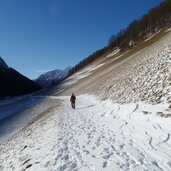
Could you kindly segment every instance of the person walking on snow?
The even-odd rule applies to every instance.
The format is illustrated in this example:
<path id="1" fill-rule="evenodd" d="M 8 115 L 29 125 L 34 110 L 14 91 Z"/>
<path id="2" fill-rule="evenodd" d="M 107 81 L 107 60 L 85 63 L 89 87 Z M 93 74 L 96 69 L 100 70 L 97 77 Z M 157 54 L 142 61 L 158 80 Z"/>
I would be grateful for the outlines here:
<path id="1" fill-rule="evenodd" d="M 70 99 L 70 100 L 72 108 L 75 109 L 75 104 L 76 98 L 73 92 Z"/>

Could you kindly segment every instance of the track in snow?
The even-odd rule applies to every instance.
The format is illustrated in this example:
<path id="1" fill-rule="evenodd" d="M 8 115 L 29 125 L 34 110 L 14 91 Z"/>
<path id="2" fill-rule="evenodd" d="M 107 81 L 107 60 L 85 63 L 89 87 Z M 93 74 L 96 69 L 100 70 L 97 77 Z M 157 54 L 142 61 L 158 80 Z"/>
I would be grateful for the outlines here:
<path id="1" fill-rule="evenodd" d="M 69 97 L 62 97 L 58 98 L 62 101 L 62 106 L 57 108 L 52 109 L 49 113 L 27 128 L 6 144 L 2 144 L 0 148 L 1 159 L 3 164 L 0 168 L 5 170 L 10 168 L 28 170 L 41 170 L 74 171 L 78 170 L 85 171 L 96 171 L 105 170 L 109 171 L 118 170 L 171 170 L 171 165 L 170 161 L 171 157 L 171 145 L 169 129 L 170 119 L 168 118 L 161 118 L 154 114 L 148 115 L 144 115 L 142 109 L 145 110 L 146 105 L 133 103 L 125 105 L 112 104 L 110 101 L 99 101 L 92 96 L 86 95 L 82 95 L 77 98 L 76 110 L 71 109 L 69 102 Z M 155 106 L 148 107 L 148 111 L 150 108 L 153 112 L 161 109 L 161 107 Z"/>

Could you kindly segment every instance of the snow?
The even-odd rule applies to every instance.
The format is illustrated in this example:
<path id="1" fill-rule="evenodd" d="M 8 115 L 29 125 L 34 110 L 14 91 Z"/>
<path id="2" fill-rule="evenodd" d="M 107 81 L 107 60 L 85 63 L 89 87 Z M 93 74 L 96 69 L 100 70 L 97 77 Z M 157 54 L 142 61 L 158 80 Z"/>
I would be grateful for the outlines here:
<path id="1" fill-rule="evenodd" d="M 50 100 L 45 97 L 41 96 L 20 96 L 22 97 L 12 99 L 10 100 L 6 100 L 5 103 L 0 103 L 0 129 L 0 143 L 5 142 L 6 140 L 14 135 L 30 123 L 37 117 L 42 113 L 47 110 L 53 106 L 58 104 L 54 99 L 50 101 Z M 47 101 L 48 99 L 48 103 Z"/>
<path id="2" fill-rule="evenodd" d="M 106 62 L 108 64 L 117 60 L 130 51 L 129 49 L 127 52 L 125 52 L 118 56 L 113 58 L 110 60 Z"/>
<path id="3" fill-rule="evenodd" d="M 167 32 L 171 31 L 171 28 L 170 28 L 165 31 Z"/>
<path id="4" fill-rule="evenodd" d="M 148 38 L 144 41 L 147 41 L 154 37 L 155 35 L 162 31 L 162 29 L 158 30 L 158 31 L 154 33 L 149 33 L 146 37 Z"/>
<path id="5" fill-rule="evenodd" d="M 109 58 L 115 55 L 120 52 L 120 49 L 118 48 L 114 50 L 114 51 L 105 57 Z"/>
<path id="6" fill-rule="evenodd" d="M 77 72 L 71 76 L 69 77 L 62 83 L 62 87 L 65 87 L 69 85 L 72 85 L 76 83 L 80 80 L 89 76 L 95 72 L 95 70 L 96 70 L 106 64 L 104 63 L 106 62 L 96 65 L 92 65 L 83 69 L 82 70 Z"/>
<path id="7" fill-rule="evenodd" d="M 167 117 L 168 111 L 166 110 L 168 106 L 167 104 L 160 104 L 154 105 L 146 104 L 141 102 L 124 104 L 114 104 L 109 100 L 101 101 L 91 95 L 86 94 L 77 97 L 76 110 L 71 109 L 69 101 L 69 97 L 65 96 L 61 97 L 49 97 L 49 99 L 57 100 L 61 101 L 61 105 L 49 111 L 38 120 L 25 128 L 8 141 L 0 145 L 0 150 L 1 162 L 0 166 L 1 170 L 22 170 L 26 169 L 36 171 L 42 170 L 73 171 L 79 170 L 81 171 L 108 170 L 106 171 L 121 170 L 171 170 L 171 155 L 170 151 L 171 145 L 170 133 L 171 129 L 170 124 L 171 118 Z M 159 111 L 163 113 L 167 116 L 163 117 L 158 116 Z"/>
<path id="8" fill-rule="evenodd" d="M 24 97 L 20 96 L 22 97 L 7 100 L 3 101 L 0 102 L 0 120 L 1 120 L 21 111 L 30 107 L 37 103 L 37 102 L 41 100 L 42 99 L 38 97 L 26 96 L 22 96 Z"/>
<path id="9" fill-rule="evenodd" d="M 171 46 L 170 42 L 171 38 L 171 34 L 169 32 L 168 35 L 157 42 L 152 44 L 150 47 L 147 47 L 135 53 L 130 57 L 125 59 L 119 63 L 108 69 L 109 72 L 105 73 L 106 77 L 103 77 L 103 83 L 101 83 L 101 80 L 98 80 L 89 87 L 85 88 L 85 90 L 82 90 L 82 93 L 86 93 L 88 92 L 94 94 L 101 97 L 101 99 L 106 98 L 110 98 L 113 102 L 122 103 L 126 103 L 134 101 L 142 101 L 153 104 L 157 103 L 166 102 L 171 102 L 170 92 L 171 88 L 171 76 L 170 72 L 171 64 Z M 111 60 L 117 60 L 115 58 Z M 109 61 L 107 62 L 113 62 Z"/>
<path id="10" fill-rule="evenodd" d="M 13 99 L 8 99 L 4 101 L 0 101 L 1 116 L 9 117 L 0 121 L 0 170 L 5 171 L 11 170 L 48 171 L 105 171 L 130 170 L 141 171 L 154 170 L 156 171 L 171 170 L 171 108 L 170 104 L 171 100 L 171 43 L 170 45 L 171 34 L 170 33 L 157 42 L 135 53 L 128 58 L 113 66 L 108 64 L 117 59 L 113 58 L 98 65 L 94 64 L 85 68 L 66 79 L 58 90 L 65 92 L 67 85 L 72 85 L 87 77 L 91 78 L 97 76 L 96 81 L 87 80 L 83 83 L 84 87 L 81 90 L 80 96 L 77 96 L 76 108 L 74 111 L 70 105 L 70 96 L 25 96 Z M 55 87 L 52 92 L 57 94 Z M 75 90 L 80 87 L 75 85 Z M 104 79 L 99 79 L 102 75 Z M 86 86 L 87 81 L 90 86 Z"/>

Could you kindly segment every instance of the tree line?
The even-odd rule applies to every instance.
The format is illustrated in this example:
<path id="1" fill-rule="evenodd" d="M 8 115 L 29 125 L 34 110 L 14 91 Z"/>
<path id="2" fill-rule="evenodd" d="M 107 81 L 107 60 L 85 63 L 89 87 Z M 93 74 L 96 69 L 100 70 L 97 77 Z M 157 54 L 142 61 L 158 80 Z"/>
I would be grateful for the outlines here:
<path id="1" fill-rule="evenodd" d="M 113 35 L 109 38 L 108 45 L 102 49 L 98 50 L 86 58 L 84 59 L 75 66 L 73 68 L 70 73 L 70 75 L 74 73 L 87 65 L 93 61 L 98 58 L 106 52 L 115 48 L 120 48 L 121 51 L 133 47 L 133 46 L 149 37 L 152 34 L 162 29 L 169 28 L 171 27 L 171 0 L 164 0 L 157 6 L 149 10 L 147 14 L 143 15 L 140 19 L 137 19 L 131 22 L 127 28 L 123 29 L 121 29 L 118 33 Z"/>

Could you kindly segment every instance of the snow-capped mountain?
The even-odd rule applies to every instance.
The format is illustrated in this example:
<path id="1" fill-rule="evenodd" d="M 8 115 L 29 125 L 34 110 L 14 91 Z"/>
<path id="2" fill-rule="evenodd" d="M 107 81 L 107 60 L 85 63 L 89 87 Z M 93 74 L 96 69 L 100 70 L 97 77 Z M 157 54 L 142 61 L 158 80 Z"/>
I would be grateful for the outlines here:
<path id="1" fill-rule="evenodd" d="M 0 67 L 3 68 L 10 68 L 8 66 L 2 58 L 0 56 Z"/>
<path id="2" fill-rule="evenodd" d="M 67 69 L 62 70 L 58 69 L 51 71 L 45 73 L 41 75 L 35 80 L 37 84 L 41 85 L 43 87 L 47 87 L 56 83 L 60 82 L 60 81 L 65 79 L 68 75 L 70 70 L 71 70 L 72 67 L 68 66 L 70 67 L 65 68 Z"/>

